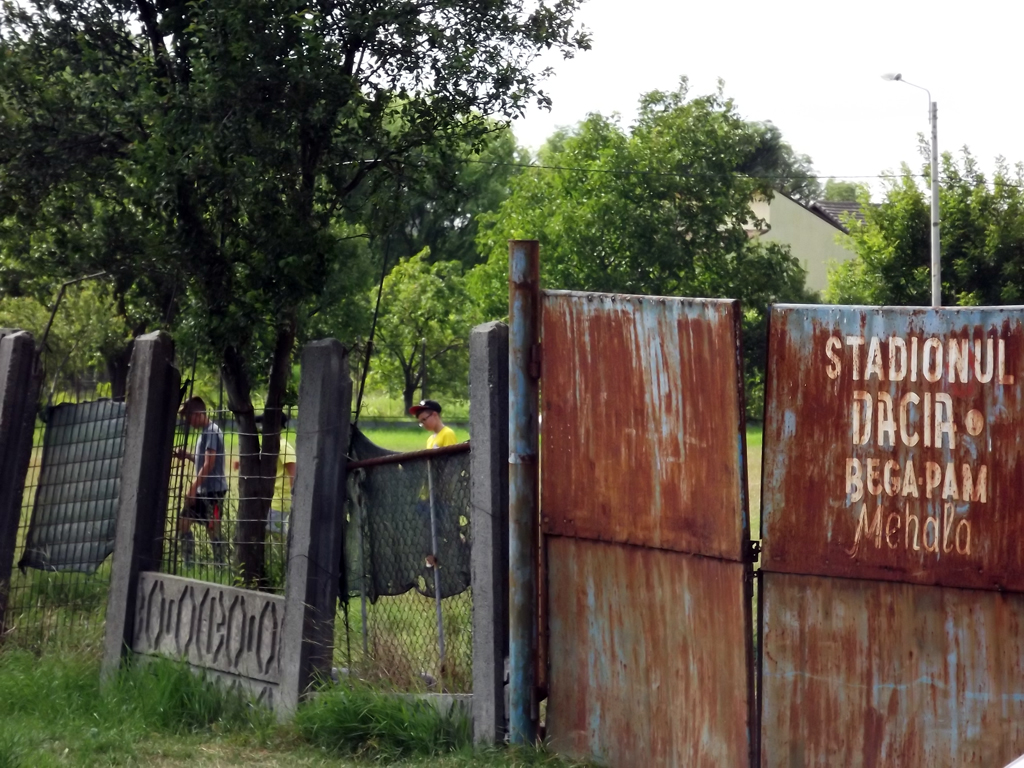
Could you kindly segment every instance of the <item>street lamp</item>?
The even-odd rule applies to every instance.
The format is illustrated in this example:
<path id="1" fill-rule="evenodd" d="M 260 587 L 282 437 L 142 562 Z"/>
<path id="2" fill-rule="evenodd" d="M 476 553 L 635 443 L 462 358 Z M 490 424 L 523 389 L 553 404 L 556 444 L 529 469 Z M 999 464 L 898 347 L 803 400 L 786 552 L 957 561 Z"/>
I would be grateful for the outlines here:
<path id="1" fill-rule="evenodd" d="M 901 82 L 924 91 L 928 95 L 929 107 L 929 120 L 931 128 L 931 155 L 930 159 L 931 175 L 931 271 L 932 305 L 935 309 L 941 306 L 941 275 L 940 252 L 939 196 L 938 173 L 937 124 L 937 103 L 931 100 L 930 91 L 924 87 L 905 81 L 900 73 L 889 73 L 881 76 L 886 80 Z"/>

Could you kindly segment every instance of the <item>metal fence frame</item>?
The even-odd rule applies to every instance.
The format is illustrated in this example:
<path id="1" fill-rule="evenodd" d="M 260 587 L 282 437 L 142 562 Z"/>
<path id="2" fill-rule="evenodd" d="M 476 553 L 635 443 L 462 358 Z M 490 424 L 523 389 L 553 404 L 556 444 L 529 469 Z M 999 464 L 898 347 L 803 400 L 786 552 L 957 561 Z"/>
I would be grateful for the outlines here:
<path id="1" fill-rule="evenodd" d="M 358 558 L 360 571 L 363 575 L 357 589 L 351 585 L 341 596 L 339 630 L 344 632 L 343 642 L 336 647 L 338 666 L 354 674 L 365 675 L 400 689 L 468 692 L 471 686 L 473 604 L 471 588 L 450 596 L 442 596 L 441 574 L 444 567 L 440 551 L 438 506 L 435 502 L 434 463 L 470 453 L 471 446 L 469 442 L 436 449 L 392 454 L 349 462 L 348 472 L 368 471 L 426 462 L 428 483 L 426 504 L 429 510 L 430 550 L 426 562 L 432 576 L 433 596 L 424 601 L 427 584 L 393 596 L 367 594 L 368 562 L 378 555 L 366 551 L 365 532 L 370 522 L 357 517 L 350 497 L 348 532 L 359 541 L 347 543 L 345 570 L 351 570 L 351 558 Z M 436 640 L 436 658 L 421 642 L 397 640 L 399 624 L 424 626 L 427 621 L 431 622 Z M 370 638 L 380 637 L 374 626 L 391 625 L 394 637 L 383 645 Z M 468 468 L 462 490 L 465 496 L 466 528 L 470 527 L 469 510 L 470 480 Z M 469 628 L 471 634 L 465 641 L 452 643 L 452 626 Z M 353 637 L 357 633 L 359 638 L 353 653 Z"/>

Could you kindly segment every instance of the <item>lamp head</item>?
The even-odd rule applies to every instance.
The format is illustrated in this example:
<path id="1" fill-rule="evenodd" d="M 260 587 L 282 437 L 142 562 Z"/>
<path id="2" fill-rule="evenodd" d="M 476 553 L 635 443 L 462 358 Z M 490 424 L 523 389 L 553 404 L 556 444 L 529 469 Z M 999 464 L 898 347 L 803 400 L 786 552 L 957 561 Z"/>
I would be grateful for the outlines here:
<path id="1" fill-rule="evenodd" d="M 903 76 L 899 73 L 886 73 L 881 76 L 884 80 L 891 81 L 901 81 Z"/>

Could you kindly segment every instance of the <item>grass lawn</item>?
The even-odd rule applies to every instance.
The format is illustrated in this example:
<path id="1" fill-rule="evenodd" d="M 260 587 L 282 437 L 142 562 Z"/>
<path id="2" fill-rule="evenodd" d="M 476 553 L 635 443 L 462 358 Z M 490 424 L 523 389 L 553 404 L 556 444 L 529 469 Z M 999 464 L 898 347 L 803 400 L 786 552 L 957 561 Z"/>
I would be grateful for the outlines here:
<path id="1" fill-rule="evenodd" d="M 748 426 L 746 434 L 749 508 L 751 519 L 751 539 L 760 539 L 761 474 L 763 429 L 761 425 Z"/>
<path id="2" fill-rule="evenodd" d="M 334 688 L 301 707 L 295 721 L 281 726 L 268 712 L 218 690 L 172 662 L 161 662 L 125 671 L 105 689 L 100 689 L 98 655 L 94 648 L 52 649 L 42 656 L 8 645 L 0 655 L 0 768 L 137 765 L 154 766 L 354 766 L 379 765 L 472 768 L 570 765 L 537 749 L 472 751 L 466 721 L 439 716 L 433 709 L 382 695 L 367 688 Z"/>
<path id="3" fill-rule="evenodd" d="M 362 430 L 371 441 L 382 447 L 392 450 L 405 452 L 425 450 L 428 432 L 416 426 L 406 427 L 378 428 Z M 460 427 L 452 427 L 460 443 L 470 439 L 469 431 Z"/>

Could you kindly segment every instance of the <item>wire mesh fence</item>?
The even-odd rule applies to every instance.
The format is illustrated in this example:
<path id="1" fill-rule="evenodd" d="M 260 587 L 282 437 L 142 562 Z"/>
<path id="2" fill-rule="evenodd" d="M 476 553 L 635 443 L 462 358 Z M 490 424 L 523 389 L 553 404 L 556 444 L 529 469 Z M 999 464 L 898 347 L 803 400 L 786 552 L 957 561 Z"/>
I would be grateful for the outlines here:
<path id="1" fill-rule="evenodd" d="M 337 666 L 401 690 L 471 691 L 471 637 L 469 444 L 426 453 L 394 454 L 374 445 L 356 431 L 351 452 L 370 465 L 351 464 L 342 587 L 336 643 Z M 43 411 L 36 428 L 18 528 L 15 571 L 11 581 L 4 630 L 5 638 L 32 647 L 68 639 L 101 641 L 115 534 L 120 471 L 124 448 L 125 404 L 101 400 L 61 404 Z M 231 412 L 210 410 L 201 419 L 180 419 L 175 432 L 161 564 L 162 571 L 227 585 L 244 585 L 242 557 L 258 557 L 263 575 L 259 588 L 283 593 L 295 458 L 296 411 L 285 411 L 279 454 L 273 476 L 253 462 L 251 435 L 240 431 Z M 213 473 L 222 476 L 220 487 L 205 484 L 210 472 L 197 482 L 198 469 L 207 465 L 208 448 L 214 454 Z M 261 486 L 245 482 L 247 471 L 268 478 Z M 248 543 L 240 538 L 247 519 L 251 522 Z"/>
<path id="2" fill-rule="evenodd" d="M 22 502 L 15 552 L 16 569 L 12 575 L 3 630 L 6 641 L 31 646 L 43 646 L 75 635 L 78 640 L 101 637 L 110 575 L 110 556 L 114 543 L 121 460 L 124 452 L 124 403 L 107 400 L 75 402 L 76 398 L 65 393 L 59 404 L 42 410 L 34 431 L 33 446 Z"/>
<path id="3" fill-rule="evenodd" d="M 287 407 L 282 413 L 282 427 L 279 451 L 273 467 L 260 468 L 263 414 L 257 417 L 257 433 L 242 431 L 231 411 L 210 409 L 191 416 L 179 415 L 174 441 L 167 514 L 162 547 L 161 571 L 206 581 L 235 586 L 249 585 L 244 575 L 254 566 L 262 576 L 257 585 L 264 591 L 283 593 L 287 555 L 287 535 L 296 462 L 294 446 L 297 410 Z M 254 446 L 248 438 L 256 438 L 261 442 Z M 213 458 L 204 472 L 210 452 Z"/>
<path id="4" fill-rule="evenodd" d="M 364 677 L 379 680 L 400 689 L 466 692 L 471 690 L 472 623 L 469 444 L 436 451 L 398 454 L 380 449 L 356 431 L 350 453 L 357 461 L 349 465 L 344 594 L 349 598 L 341 604 L 338 626 L 341 636 L 335 646 L 338 665 Z"/>

